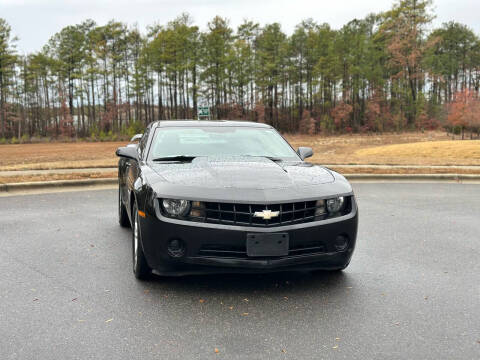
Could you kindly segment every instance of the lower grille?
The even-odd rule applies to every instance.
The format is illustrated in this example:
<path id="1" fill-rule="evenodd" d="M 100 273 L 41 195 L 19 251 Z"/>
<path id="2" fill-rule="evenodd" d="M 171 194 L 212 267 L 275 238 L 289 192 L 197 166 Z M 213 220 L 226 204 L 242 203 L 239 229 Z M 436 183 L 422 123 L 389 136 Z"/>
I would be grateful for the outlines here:
<path id="1" fill-rule="evenodd" d="M 198 254 L 202 256 L 245 259 L 248 258 L 245 246 L 238 246 L 218 245 L 206 244 L 201 247 Z M 298 245 L 291 248 L 290 247 L 288 256 L 303 255 L 310 255 L 315 254 L 326 253 L 327 251 L 326 247 L 321 243 L 317 242 L 313 242 L 308 244 Z"/>

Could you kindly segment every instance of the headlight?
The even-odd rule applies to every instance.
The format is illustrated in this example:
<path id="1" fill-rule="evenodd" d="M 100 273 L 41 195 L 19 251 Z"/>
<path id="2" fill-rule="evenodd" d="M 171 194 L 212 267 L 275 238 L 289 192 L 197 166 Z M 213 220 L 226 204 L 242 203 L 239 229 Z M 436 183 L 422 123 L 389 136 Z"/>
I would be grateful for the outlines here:
<path id="1" fill-rule="evenodd" d="M 162 202 L 162 206 L 167 215 L 172 216 L 178 217 L 179 216 L 185 216 L 189 211 L 191 206 L 190 201 L 186 200 L 170 199 L 163 199 Z"/>
<path id="2" fill-rule="evenodd" d="M 345 202 L 343 195 L 342 197 L 340 197 L 329 199 L 326 200 L 327 209 L 329 213 L 336 213 L 341 211 L 342 210 L 343 210 Z"/>

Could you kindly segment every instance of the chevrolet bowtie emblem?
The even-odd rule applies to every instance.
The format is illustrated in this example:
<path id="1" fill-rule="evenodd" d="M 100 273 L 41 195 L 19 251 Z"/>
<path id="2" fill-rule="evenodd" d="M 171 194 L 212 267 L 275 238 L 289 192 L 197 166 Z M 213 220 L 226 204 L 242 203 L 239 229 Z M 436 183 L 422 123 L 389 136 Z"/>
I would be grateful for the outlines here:
<path id="1" fill-rule="evenodd" d="M 268 220 L 279 215 L 279 211 L 264 210 L 262 211 L 258 211 L 254 213 L 254 216 L 257 217 L 264 218 L 262 219 Z"/>

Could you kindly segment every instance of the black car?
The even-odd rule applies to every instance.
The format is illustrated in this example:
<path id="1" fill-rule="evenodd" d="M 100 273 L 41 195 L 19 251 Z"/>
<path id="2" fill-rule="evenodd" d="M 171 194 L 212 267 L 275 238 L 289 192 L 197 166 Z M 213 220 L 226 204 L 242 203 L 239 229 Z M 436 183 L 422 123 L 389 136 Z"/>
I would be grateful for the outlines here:
<path id="1" fill-rule="evenodd" d="M 115 152 L 119 157 L 119 221 L 121 226 L 132 226 L 133 270 L 137 278 L 144 279 L 152 272 L 162 275 L 177 275 L 224 272 L 264 272 L 298 270 L 340 270 L 348 267 L 355 245 L 357 232 L 358 212 L 351 185 L 342 175 L 323 167 L 305 162 L 313 153 L 311 148 L 301 147 L 296 152 L 273 127 L 260 123 L 223 121 L 158 121 L 149 125 L 144 134 L 135 136 L 139 143 L 121 147 Z"/>

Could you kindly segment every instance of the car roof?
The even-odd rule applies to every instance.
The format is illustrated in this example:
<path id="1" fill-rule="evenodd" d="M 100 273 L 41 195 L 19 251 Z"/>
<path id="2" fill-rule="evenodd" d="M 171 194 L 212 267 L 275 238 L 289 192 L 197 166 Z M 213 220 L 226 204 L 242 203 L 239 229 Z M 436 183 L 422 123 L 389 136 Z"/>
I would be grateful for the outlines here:
<path id="1" fill-rule="evenodd" d="M 269 125 L 255 122 L 245 121 L 216 120 L 215 121 L 207 120 L 168 120 L 164 121 L 157 121 L 157 127 L 244 127 L 267 128 L 273 128 Z"/>

